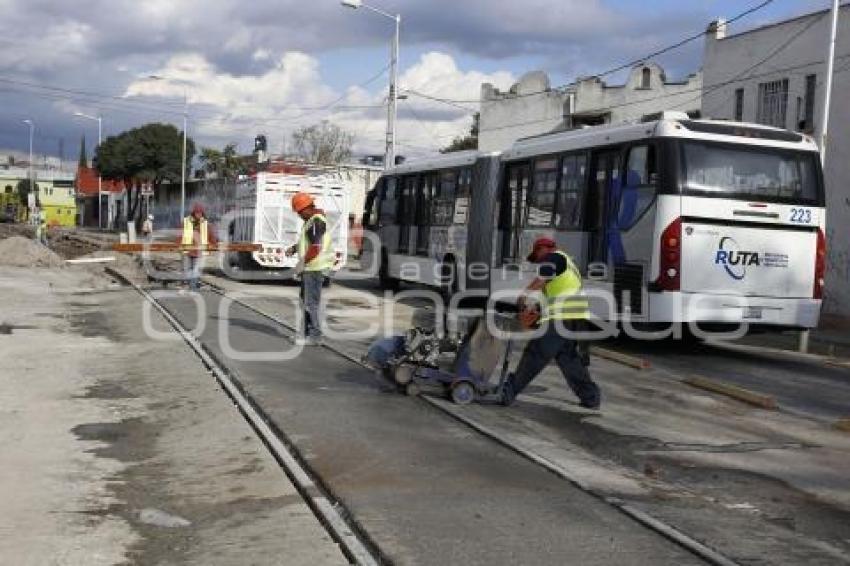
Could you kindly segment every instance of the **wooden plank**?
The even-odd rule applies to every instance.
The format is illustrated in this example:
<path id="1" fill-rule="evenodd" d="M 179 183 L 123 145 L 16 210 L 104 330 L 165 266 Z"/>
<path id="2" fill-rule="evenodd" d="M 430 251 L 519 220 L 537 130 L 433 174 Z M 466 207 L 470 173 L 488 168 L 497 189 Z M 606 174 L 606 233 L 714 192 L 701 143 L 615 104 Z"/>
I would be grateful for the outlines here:
<path id="1" fill-rule="evenodd" d="M 632 368 L 642 370 L 651 368 L 651 363 L 646 359 L 634 356 L 613 350 L 593 346 L 590 350 L 591 354 L 599 357 L 625 365 Z"/>
<path id="2" fill-rule="evenodd" d="M 834 428 L 841 431 L 850 433 L 850 418 L 844 418 L 836 420 L 833 424 Z"/>
<path id="3" fill-rule="evenodd" d="M 684 379 L 683 383 L 687 384 L 700 389 L 723 395 L 748 404 L 761 408 L 774 410 L 778 408 L 776 399 L 772 396 L 754 392 L 732 384 L 718 381 L 698 376 L 693 376 Z"/>
<path id="4" fill-rule="evenodd" d="M 262 250 L 262 246 L 258 244 L 246 243 L 212 244 L 206 246 L 190 245 L 185 246 L 177 243 L 155 242 L 151 243 L 117 243 L 112 245 L 112 251 L 128 253 L 148 251 L 153 252 L 207 251 L 222 251 L 253 252 Z"/>

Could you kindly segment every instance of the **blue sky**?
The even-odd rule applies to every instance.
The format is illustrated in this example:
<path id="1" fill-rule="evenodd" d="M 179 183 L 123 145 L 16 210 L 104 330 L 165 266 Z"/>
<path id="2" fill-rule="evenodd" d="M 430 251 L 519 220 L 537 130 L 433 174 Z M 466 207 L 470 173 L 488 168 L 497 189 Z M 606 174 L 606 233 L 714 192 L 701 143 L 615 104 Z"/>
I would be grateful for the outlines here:
<path id="1" fill-rule="evenodd" d="M 252 0 L 90 0 L 85 10 L 60 0 L 0 0 L 5 15 L 0 24 L 0 148 L 24 150 L 27 143 L 24 117 L 36 120 L 36 152 L 55 154 L 63 138 L 66 156 L 77 156 L 80 135 L 85 132 L 91 143 L 96 135 L 94 125 L 74 117 L 76 111 L 103 115 L 107 135 L 152 120 L 180 123 L 180 100 L 185 92 L 190 97 L 191 134 L 202 145 L 220 145 L 233 140 L 247 151 L 255 133 L 269 134 L 274 149 L 279 149 L 295 127 L 322 119 L 330 119 L 357 133 L 357 150 L 380 152 L 384 113 L 380 106 L 386 91 L 386 75 L 361 88 L 352 88 L 386 66 L 393 22 L 368 12 L 345 9 L 335 0 Z M 374 0 L 375 4 L 402 15 L 401 85 L 451 99 L 477 99 L 480 82 L 489 80 L 504 88 L 526 71 L 546 69 L 555 85 L 613 67 L 701 30 L 716 17 L 731 17 L 761 0 L 527 0 L 521 3 L 496 0 Z M 469 113 L 421 100 L 408 101 L 402 115 L 400 136 L 408 141 L 410 151 L 437 148 L 468 127 Z M 732 28 L 732 33 L 830 6 L 829 0 L 777 0 Z M 673 78 L 698 70 L 703 42 L 698 41 L 657 59 Z M 167 78 L 157 82 L 139 79 L 153 73 Z M 67 90 L 47 90 L 21 84 L 50 85 Z"/>

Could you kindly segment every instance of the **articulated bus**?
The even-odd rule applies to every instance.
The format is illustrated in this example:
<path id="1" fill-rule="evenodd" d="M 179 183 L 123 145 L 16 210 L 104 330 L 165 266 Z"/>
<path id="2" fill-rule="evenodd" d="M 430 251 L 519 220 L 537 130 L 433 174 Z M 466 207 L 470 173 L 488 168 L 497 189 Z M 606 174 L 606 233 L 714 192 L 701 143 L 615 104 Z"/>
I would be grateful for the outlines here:
<path id="1" fill-rule="evenodd" d="M 823 177 L 816 145 L 807 135 L 754 124 L 689 119 L 684 113 L 665 112 L 657 121 L 587 128 L 521 139 L 503 153 L 464 152 L 403 164 L 385 172 L 368 196 L 363 225 L 378 236 L 364 251 L 364 264 L 374 261 L 384 288 L 406 280 L 440 287 L 448 294 L 473 288 L 495 294 L 524 288 L 537 272 L 525 259 L 535 238 L 549 235 L 574 258 L 584 277 L 594 314 L 602 319 L 652 323 L 743 323 L 774 328 L 811 328 L 817 326 L 822 298 L 826 251 Z M 611 297 L 597 304 L 596 294 Z"/>

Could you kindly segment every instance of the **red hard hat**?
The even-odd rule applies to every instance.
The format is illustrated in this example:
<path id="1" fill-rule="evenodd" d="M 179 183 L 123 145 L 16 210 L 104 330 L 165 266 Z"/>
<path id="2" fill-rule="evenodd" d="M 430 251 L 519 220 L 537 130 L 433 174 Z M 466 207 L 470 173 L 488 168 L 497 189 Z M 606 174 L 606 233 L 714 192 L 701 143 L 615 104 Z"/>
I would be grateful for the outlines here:
<path id="1" fill-rule="evenodd" d="M 191 210 L 191 214 L 194 215 L 199 212 L 201 215 L 205 215 L 205 210 L 204 206 L 200 203 L 195 202 L 197 203 L 194 203 Z"/>
<path id="2" fill-rule="evenodd" d="M 528 261 L 534 261 L 534 257 L 537 251 L 542 248 L 556 248 L 556 242 L 552 238 L 546 237 L 538 237 L 534 242 L 532 247 L 532 251 L 527 258 Z"/>
<path id="3" fill-rule="evenodd" d="M 293 196 L 291 202 L 292 208 L 296 213 L 300 213 L 303 210 L 309 207 L 314 205 L 314 200 L 312 196 L 306 193 L 302 192 L 298 192 Z"/>

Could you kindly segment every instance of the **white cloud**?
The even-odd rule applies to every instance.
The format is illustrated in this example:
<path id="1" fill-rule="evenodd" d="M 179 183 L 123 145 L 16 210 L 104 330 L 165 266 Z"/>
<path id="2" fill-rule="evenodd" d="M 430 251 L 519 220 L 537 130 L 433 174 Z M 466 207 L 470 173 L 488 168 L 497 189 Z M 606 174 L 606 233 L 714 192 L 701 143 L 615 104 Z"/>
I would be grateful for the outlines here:
<path id="1" fill-rule="evenodd" d="M 289 52 L 282 55 L 271 69 L 260 75 L 235 75 L 218 69 L 200 54 L 190 53 L 175 56 L 153 74 L 162 80 L 139 79 L 129 84 L 124 95 L 128 98 L 157 98 L 177 102 L 186 94 L 189 101 L 193 135 L 218 140 L 241 139 L 256 133 L 274 131 L 291 131 L 300 126 L 328 119 L 355 133 L 357 152 L 382 153 L 386 116 L 386 87 L 379 82 L 370 90 L 357 86 L 348 87 L 344 93 L 336 93 L 322 79 L 318 60 L 301 52 Z M 471 113 L 477 109 L 475 104 L 468 104 L 469 111 L 412 95 L 400 102 L 397 133 L 402 153 L 420 153 L 446 145 L 453 136 L 465 134 L 471 122 Z M 400 76 L 400 87 L 440 97 L 477 101 L 481 82 L 491 82 L 505 89 L 515 80 L 509 72 L 486 73 L 460 70 L 451 55 L 430 51 Z"/>

